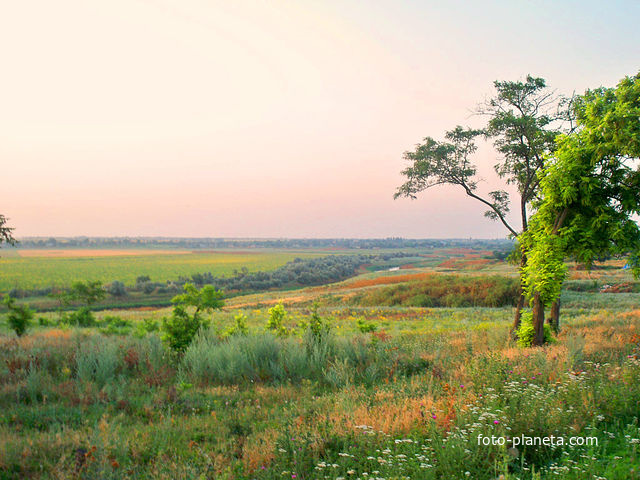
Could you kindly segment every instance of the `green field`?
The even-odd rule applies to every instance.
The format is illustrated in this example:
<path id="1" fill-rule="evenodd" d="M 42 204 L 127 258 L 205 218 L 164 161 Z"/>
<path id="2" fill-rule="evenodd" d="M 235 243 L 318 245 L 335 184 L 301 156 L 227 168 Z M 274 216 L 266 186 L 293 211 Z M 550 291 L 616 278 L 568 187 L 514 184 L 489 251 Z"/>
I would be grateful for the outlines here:
<path id="1" fill-rule="evenodd" d="M 284 251 L 257 251 L 253 252 L 228 253 L 224 252 L 146 255 L 100 256 L 80 257 L 76 256 L 64 257 L 23 257 L 13 256 L 0 259 L 0 291 L 5 291 L 15 288 L 29 289 L 53 286 L 64 287 L 77 280 L 99 280 L 106 283 L 118 280 L 128 285 L 134 284 L 138 276 L 148 275 L 152 281 L 162 282 L 197 273 L 210 272 L 215 276 L 229 275 L 245 266 L 251 271 L 266 271 L 274 269 L 297 257 L 308 257 L 320 254 L 306 252 Z"/>

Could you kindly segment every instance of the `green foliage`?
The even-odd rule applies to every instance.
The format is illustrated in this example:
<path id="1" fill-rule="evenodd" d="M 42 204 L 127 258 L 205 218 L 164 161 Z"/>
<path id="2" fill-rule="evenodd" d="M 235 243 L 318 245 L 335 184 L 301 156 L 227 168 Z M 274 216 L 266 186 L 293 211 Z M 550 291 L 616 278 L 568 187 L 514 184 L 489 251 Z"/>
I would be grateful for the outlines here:
<path id="1" fill-rule="evenodd" d="M 513 237 L 519 233 L 508 223 L 506 216 L 510 209 L 511 200 L 505 190 L 492 191 L 484 198 L 477 193 L 478 179 L 476 175 L 477 167 L 471 158 L 477 149 L 476 138 L 482 135 L 493 139 L 495 147 L 502 155 L 502 161 L 494 166 L 496 171 L 508 184 L 516 184 L 520 195 L 519 204 L 528 205 L 537 195 L 538 187 L 536 174 L 545 167 L 548 154 L 555 149 L 554 139 L 560 133 L 558 121 L 568 119 L 567 100 L 549 91 L 544 79 L 528 75 L 525 81 L 494 81 L 496 93 L 476 112 L 489 118 L 485 128 L 478 130 L 459 127 L 445 133 L 445 142 L 428 137 L 412 151 L 405 152 L 404 159 L 412 163 L 401 173 L 408 179 L 396 192 L 394 196 L 415 198 L 418 193 L 435 186 L 446 184 L 459 186 L 468 195 L 490 208 L 484 213 L 487 218 L 501 221 Z M 522 223 L 526 224 L 527 214 L 525 209 L 521 209 Z"/>
<path id="2" fill-rule="evenodd" d="M 215 309 L 219 309 L 224 305 L 223 296 L 223 292 L 210 285 L 206 285 L 200 289 L 197 289 L 192 283 L 187 283 L 183 286 L 185 293 L 180 295 L 175 296 L 172 300 L 173 303 L 178 305 L 195 307 L 197 312 L 203 311 L 210 312 Z"/>
<path id="3" fill-rule="evenodd" d="M 287 317 L 287 313 L 281 302 L 276 305 L 268 310 L 269 317 L 267 321 L 266 328 L 267 330 L 272 332 L 281 337 L 285 337 L 291 334 L 292 330 L 288 328 L 284 323 Z"/>
<path id="4" fill-rule="evenodd" d="M 321 317 L 318 313 L 318 304 L 314 302 L 312 309 L 309 322 L 307 327 L 311 335 L 317 339 L 321 339 L 329 335 L 331 329 L 331 325 L 329 321 Z"/>
<path id="5" fill-rule="evenodd" d="M 517 338 L 517 345 L 524 348 L 532 347 L 535 333 L 531 311 L 522 311 L 521 324 L 516 332 Z M 544 339 L 545 343 L 552 343 L 556 341 L 552 334 L 551 328 L 548 324 L 544 324 Z"/>
<path id="6" fill-rule="evenodd" d="M 230 327 L 224 332 L 224 336 L 241 335 L 248 335 L 247 317 L 244 313 L 239 313 L 234 316 L 234 325 Z"/>
<path id="7" fill-rule="evenodd" d="M 375 322 L 371 322 L 367 321 L 364 317 L 359 317 L 356 322 L 358 330 L 362 333 L 369 333 L 374 332 L 377 330 L 377 326 Z"/>
<path id="8" fill-rule="evenodd" d="M 566 276 L 565 257 L 571 257 L 590 268 L 598 258 L 619 254 L 630 254 L 630 264 L 635 275 L 640 274 L 640 265 L 633 261 L 640 255 L 640 229 L 634 217 L 640 213 L 640 172 L 633 163 L 640 157 L 640 75 L 622 80 L 616 88 L 602 88 L 587 92 L 576 100 L 578 129 L 571 134 L 558 137 L 552 162 L 539 175 L 541 191 L 540 199 L 536 204 L 537 210 L 529 225 L 529 230 L 520 236 L 519 240 L 528 261 L 522 272 L 524 288 L 530 299 L 537 291 L 543 304 L 548 305 L 559 297 L 562 285 Z"/>
<path id="9" fill-rule="evenodd" d="M 90 306 L 105 298 L 106 292 L 103 288 L 101 281 L 77 281 L 72 284 L 70 288 L 59 297 L 64 305 L 68 305 L 74 302 L 80 302 Z"/>
<path id="10" fill-rule="evenodd" d="M 4 241 L 10 245 L 14 245 L 18 242 L 14 238 L 12 233 L 14 229 L 6 225 L 8 220 L 4 215 L 0 214 L 0 243 L 1 245 Z"/>
<path id="11" fill-rule="evenodd" d="M 200 314 L 196 311 L 192 316 L 187 312 L 184 306 L 180 305 L 175 305 L 172 314 L 169 318 L 163 318 L 162 321 L 163 340 L 174 352 L 181 353 L 185 351 L 201 328 L 209 326 L 209 321 L 202 318 Z"/>
<path id="12" fill-rule="evenodd" d="M 108 289 L 108 293 L 113 296 L 116 297 L 122 297 L 127 295 L 126 287 L 125 286 L 123 282 L 116 280 L 115 280 L 109 285 Z"/>
<path id="13" fill-rule="evenodd" d="M 4 298 L 4 303 L 8 309 L 8 314 L 7 316 L 9 325 L 14 331 L 18 337 L 22 336 L 26 331 L 29 326 L 34 315 L 33 311 L 29 307 L 28 305 L 17 305 L 14 298 L 8 295 Z"/>
<path id="14" fill-rule="evenodd" d="M 220 308 L 224 305 L 222 292 L 209 285 L 198 290 L 193 284 L 187 283 L 184 287 L 185 293 L 177 296 L 172 299 L 174 306 L 171 317 L 162 319 L 163 339 L 174 352 L 181 353 L 185 351 L 196 335 L 201 329 L 209 326 L 210 320 L 202 318 L 200 311 L 208 312 Z M 196 307 L 193 314 L 188 314 L 187 307 Z"/>
<path id="15" fill-rule="evenodd" d="M 63 313 L 59 321 L 64 324 L 77 326 L 80 327 L 91 327 L 97 324 L 95 316 L 91 310 L 87 307 L 82 307 L 77 310 L 70 313 Z"/>

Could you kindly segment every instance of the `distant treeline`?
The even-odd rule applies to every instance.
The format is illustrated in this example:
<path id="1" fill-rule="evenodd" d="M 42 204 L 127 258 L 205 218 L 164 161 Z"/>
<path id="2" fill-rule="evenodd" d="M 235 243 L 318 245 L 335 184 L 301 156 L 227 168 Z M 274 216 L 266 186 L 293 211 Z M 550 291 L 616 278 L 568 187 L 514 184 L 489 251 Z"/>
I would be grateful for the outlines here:
<path id="1" fill-rule="evenodd" d="M 194 274 L 189 277 L 181 277 L 175 284 L 181 287 L 186 282 L 193 282 L 196 286 L 211 285 L 228 292 L 262 291 L 273 289 L 289 288 L 320 285 L 340 281 L 356 275 L 359 269 L 364 266 L 388 261 L 393 258 L 409 257 L 413 254 L 401 252 L 380 255 L 331 255 L 317 258 L 305 259 L 297 258 L 274 270 L 270 271 L 249 272 L 246 268 L 229 277 L 222 276 L 216 277 L 209 272 Z"/>
<path id="2" fill-rule="evenodd" d="M 314 248 L 321 249 L 334 249 L 417 248 L 469 248 L 489 250 L 501 250 L 511 245 L 513 241 L 502 239 L 491 240 L 469 239 L 411 239 L 395 238 L 373 239 L 350 239 L 346 238 L 324 239 L 297 239 L 293 238 L 269 239 L 211 238 L 176 238 L 154 237 L 47 237 L 29 237 L 20 239 L 19 248 L 150 248 L 211 249 L 244 248 L 269 248 L 302 249 Z"/>

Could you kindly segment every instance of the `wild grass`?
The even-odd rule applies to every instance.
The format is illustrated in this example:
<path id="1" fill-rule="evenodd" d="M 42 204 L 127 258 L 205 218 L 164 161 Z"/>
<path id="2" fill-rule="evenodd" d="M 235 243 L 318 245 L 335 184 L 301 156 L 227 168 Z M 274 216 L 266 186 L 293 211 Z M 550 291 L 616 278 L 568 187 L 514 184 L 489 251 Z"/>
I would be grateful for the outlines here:
<path id="1" fill-rule="evenodd" d="M 355 295 L 350 301 L 358 305 L 399 305 L 421 307 L 458 307 L 481 306 L 495 307 L 509 305 L 514 305 L 517 298 L 518 284 L 516 279 L 498 276 L 466 276 L 439 274 L 432 274 L 421 279 L 393 286 L 379 288 Z"/>
<path id="2" fill-rule="evenodd" d="M 133 478 L 300 479 L 349 478 L 472 479 L 638 478 L 640 439 L 638 408 L 640 396 L 640 310 L 615 308 L 599 311 L 565 310 L 557 343 L 543 348 L 519 349 L 507 336 L 512 313 L 511 308 L 342 307 L 320 308 L 319 313 L 334 324 L 333 334 L 320 340 L 307 336 L 275 337 L 264 331 L 267 309 L 246 310 L 249 334 L 222 337 L 221 332 L 234 321 L 237 310 L 215 314 L 212 329 L 202 333 L 181 358 L 169 353 L 153 331 L 140 339 L 129 332 L 105 334 L 97 327 L 38 327 L 19 339 L 3 328 L 0 338 L 0 478 Z M 477 444 L 479 436 L 552 435 L 565 438 L 594 436 L 598 446 L 517 447 Z M 377 332 L 360 334 L 356 322 L 363 317 L 378 324 Z M 308 308 L 288 312 L 291 325 L 308 318 Z M 126 317 L 135 324 L 142 318 Z"/>

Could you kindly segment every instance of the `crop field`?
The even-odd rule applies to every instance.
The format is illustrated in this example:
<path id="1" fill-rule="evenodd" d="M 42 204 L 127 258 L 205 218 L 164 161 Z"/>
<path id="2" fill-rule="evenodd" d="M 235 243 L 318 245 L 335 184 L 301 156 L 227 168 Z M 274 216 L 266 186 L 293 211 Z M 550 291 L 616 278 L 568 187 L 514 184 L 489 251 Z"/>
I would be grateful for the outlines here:
<path id="1" fill-rule="evenodd" d="M 140 251 L 90 251 L 74 250 L 67 252 L 63 253 L 44 251 L 41 256 L 34 256 L 30 250 L 27 255 L 0 257 L 0 291 L 5 291 L 15 288 L 66 287 L 76 280 L 99 280 L 105 283 L 117 280 L 129 285 L 135 283 L 138 276 L 147 275 L 154 281 L 163 282 L 196 273 L 210 272 L 216 276 L 233 274 L 234 271 L 245 267 L 252 271 L 265 271 L 274 269 L 297 257 L 305 258 L 320 254 L 301 252 L 274 251 L 238 252 L 193 252 L 167 251 L 159 252 L 154 250 Z"/>

